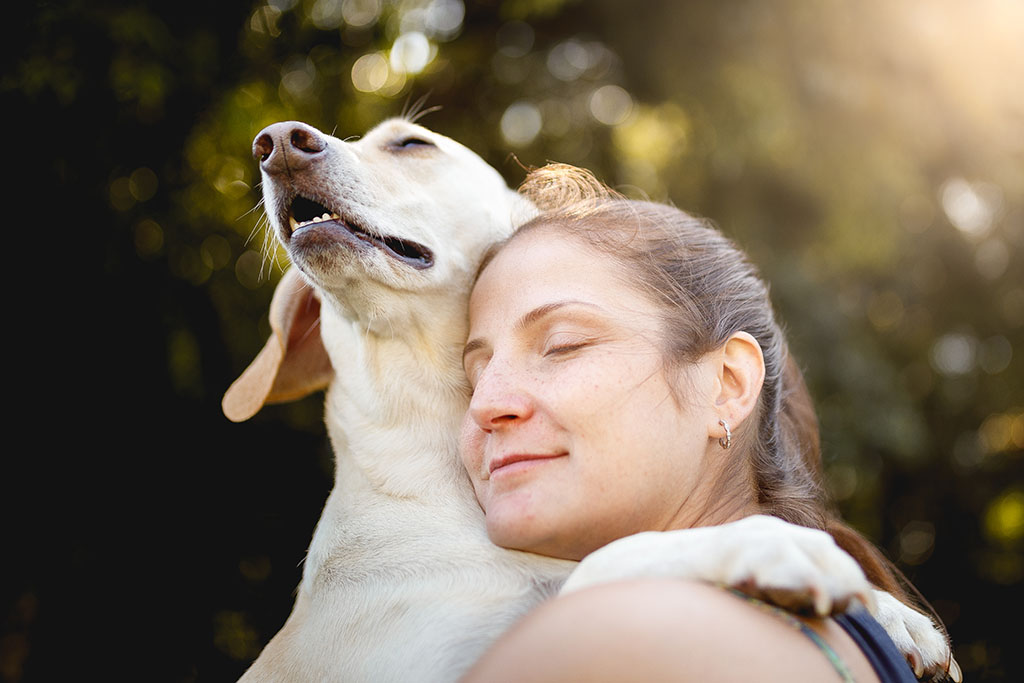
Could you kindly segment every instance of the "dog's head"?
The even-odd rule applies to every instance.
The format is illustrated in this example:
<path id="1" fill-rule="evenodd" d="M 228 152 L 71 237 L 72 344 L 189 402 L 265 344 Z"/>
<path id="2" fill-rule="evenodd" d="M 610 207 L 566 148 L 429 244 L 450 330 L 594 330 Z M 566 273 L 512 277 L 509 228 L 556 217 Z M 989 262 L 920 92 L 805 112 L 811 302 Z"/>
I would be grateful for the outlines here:
<path id="1" fill-rule="evenodd" d="M 300 122 L 282 122 L 267 127 L 256 136 L 252 150 L 261 167 L 266 214 L 270 224 L 293 264 L 276 290 L 271 310 L 272 337 L 263 351 L 227 393 L 222 406 L 231 420 L 246 420 L 266 402 L 292 400 L 327 385 L 331 377 L 331 338 L 321 339 L 319 319 L 324 314 L 355 323 L 370 334 L 402 335 L 407 329 L 424 338 L 423 329 L 461 329 L 470 282 L 485 250 L 535 213 L 531 204 L 507 186 L 498 172 L 461 144 L 401 118 L 383 122 L 357 141 L 345 142 Z"/>
<path id="2" fill-rule="evenodd" d="M 346 314 L 363 319 L 377 315 L 392 318 L 405 306 L 416 306 L 412 294 L 450 288 L 474 270 L 480 254 L 489 244 L 507 235 L 526 209 L 526 202 L 507 186 L 499 174 L 475 154 L 457 142 L 400 118 L 384 122 L 356 142 L 345 142 L 296 121 L 271 125 L 257 135 L 252 149 L 261 166 L 266 211 L 275 232 L 294 264 L 317 289 L 346 307 Z"/>

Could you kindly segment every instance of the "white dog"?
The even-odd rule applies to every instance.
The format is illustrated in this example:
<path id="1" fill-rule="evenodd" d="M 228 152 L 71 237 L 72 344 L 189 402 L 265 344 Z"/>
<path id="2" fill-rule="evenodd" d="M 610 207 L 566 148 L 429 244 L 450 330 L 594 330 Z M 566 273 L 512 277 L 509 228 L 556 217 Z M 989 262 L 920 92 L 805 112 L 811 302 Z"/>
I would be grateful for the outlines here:
<path id="1" fill-rule="evenodd" d="M 355 143 L 344 142 L 298 122 L 275 123 L 256 136 L 254 152 L 261 162 L 267 216 L 294 264 L 277 287 L 270 313 L 273 334 L 264 349 L 224 396 L 224 413 L 235 422 L 250 418 L 267 402 L 291 400 L 326 387 L 326 420 L 336 459 L 336 480 L 309 548 L 294 608 L 285 624 L 242 678 L 246 681 L 454 681 L 523 613 L 558 590 L 574 568 L 573 588 L 626 576 L 671 575 L 718 582 L 808 605 L 823 615 L 855 598 L 872 605 L 876 601 L 858 565 L 825 534 L 761 515 L 718 527 L 639 535 L 618 541 L 577 564 L 496 547 L 486 536 L 483 516 L 457 454 L 458 427 L 469 398 L 460 359 L 466 333 L 466 301 L 483 250 L 534 214 L 533 206 L 507 187 L 498 173 L 460 144 L 405 120 L 389 120 Z M 928 620 L 911 609 L 885 602 L 889 622 L 909 631 L 900 646 L 921 648 L 931 660 L 945 661 L 947 645 Z"/>

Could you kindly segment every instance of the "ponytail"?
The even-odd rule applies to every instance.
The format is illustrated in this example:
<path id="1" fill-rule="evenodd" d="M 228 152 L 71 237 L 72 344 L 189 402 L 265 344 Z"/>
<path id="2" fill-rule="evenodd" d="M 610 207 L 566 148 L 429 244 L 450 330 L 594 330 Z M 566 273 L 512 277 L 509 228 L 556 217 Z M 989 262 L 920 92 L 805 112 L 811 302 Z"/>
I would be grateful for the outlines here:
<path id="1" fill-rule="evenodd" d="M 941 630 L 945 632 L 943 623 L 929 603 L 895 565 L 868 539 L 841 520 L 824 491 L 819 426 L 812 400 L 801 371 L 791 355 L 782 377 L 782 398 L 778 422 L 780 431 L 779 446 L 781 459 L 797 459 L 817 483 L 820 494 L 819 501 L 823 524 L 819 527 L 829 533 L 838 545 L 858 562 L 870 582 L 879 589 L 889 593 L 902 602 L 930 615 Z"/>

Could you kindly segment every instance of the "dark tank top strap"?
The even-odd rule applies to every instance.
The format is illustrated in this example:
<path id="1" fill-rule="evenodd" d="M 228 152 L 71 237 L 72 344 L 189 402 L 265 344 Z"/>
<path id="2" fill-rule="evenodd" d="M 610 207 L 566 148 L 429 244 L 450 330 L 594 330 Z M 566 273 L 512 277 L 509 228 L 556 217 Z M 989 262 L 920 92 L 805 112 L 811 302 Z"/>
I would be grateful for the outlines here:
<path id="1" fill-rule="evenodd" d="M 891 639 L 881 626 L 866 610 L 861 608 L 851 610 L 833 619 L 846 631 L 864 653 L 874 669 L 881 683 L 917 683 L 917 679 L 906 660 L 899 652 Z"/>

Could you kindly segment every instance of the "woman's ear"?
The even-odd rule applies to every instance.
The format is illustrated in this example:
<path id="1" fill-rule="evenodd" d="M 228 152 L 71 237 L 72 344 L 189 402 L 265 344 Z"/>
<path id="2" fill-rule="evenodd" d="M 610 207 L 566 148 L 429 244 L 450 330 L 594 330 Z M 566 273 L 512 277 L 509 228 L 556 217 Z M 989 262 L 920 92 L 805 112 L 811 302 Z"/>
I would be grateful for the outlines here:
<path id="1" fill-rule="evenodd" d="M 763 385 L 765 374 L 765 367 L 762 349 L 753 336 L 745 332 L 738 332 L 733 334 L 721 348 L 719 352 L 719 361 L 717 365 L 718 381 L 716 387 L 715 406 L 717 418 L 728 423 L 730 430 L 735 430 L 755 409 Z M 719 424 L 715 424 L 713 433 L 721 432 L 720 436 L 724 437 L 727 431 Z"/>

